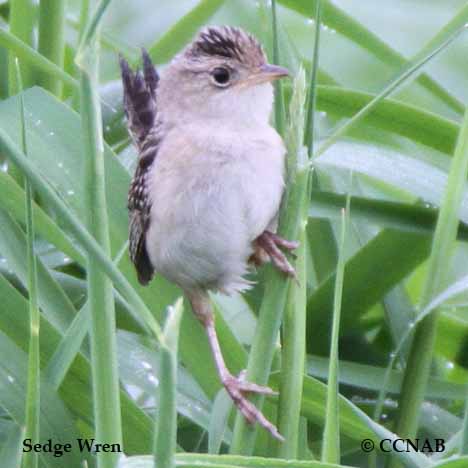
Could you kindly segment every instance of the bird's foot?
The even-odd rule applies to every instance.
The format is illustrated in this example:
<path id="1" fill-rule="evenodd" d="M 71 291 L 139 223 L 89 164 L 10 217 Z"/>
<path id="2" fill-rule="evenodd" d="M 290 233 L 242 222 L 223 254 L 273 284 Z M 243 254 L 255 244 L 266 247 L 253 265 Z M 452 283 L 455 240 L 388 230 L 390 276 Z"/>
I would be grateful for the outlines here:
<path id="1" fill-rule="evenodd" d="M 290 241 L 282 238 L 276 234 L 266 230 L 256 239 L 256 244 L 269 255 L 275 267 L 287 275 L 296 279 L 296 273 L 294 267 L 289 262 L 284 253 L 281 249 L 291 251 L 295 249 L 299 246 L 299 242 Z"/>
<path id="2" fill-rule="evenodd" d="M 255 405 L 246 398 L 246 394 L 253 393 L 265 395 L 276 395 L 277 393 L 268 387 L 245 381 L 245 371 L 242 371 L 237 378 L 229 373 L 228 376 L 223 379 L 223 384 L 226 390 L 235 404 L 247 421 L 248 423 L 253 424 L 257 422 L 272 434 L 272 436 L 281 441 L 285 440 L 278 431 L 275 425 L 270 422 Z"/>

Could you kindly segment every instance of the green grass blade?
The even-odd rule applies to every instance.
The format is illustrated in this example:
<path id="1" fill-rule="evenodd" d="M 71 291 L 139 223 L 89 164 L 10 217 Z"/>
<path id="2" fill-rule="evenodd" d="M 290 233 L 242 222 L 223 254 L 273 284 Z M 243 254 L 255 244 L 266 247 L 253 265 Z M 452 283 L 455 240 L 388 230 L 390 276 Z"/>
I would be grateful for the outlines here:
<path id="1" fill-rule="evenodd" d="M 283 84 L 281 80 L 277 80 L 274 85 L 275 91 L 274 109 L 275 125 L 277 130 L 280 135 L 284 135 L 285 121 L 285 108 L 283 90 Z M 276 0 L 272 0 L 271 5 L 272 31 L 273 49 L 273 63 L 279 65 L 280 63 L 279 40 L 279 34 L 277 22 L 277 15 Z"/>
<path id="2" fill-rule="evenodd" d="M 90 315 L 88 303 L 86 303 L 76 315 L 70 326 L 67 330 L 53 355 L 48 362 L 45 372 L 51 384 L 55 389 L 59 389 L 76 356 L 79 352 L 83 341 L 90 330 Z"/>
<path id="3" fill-rule="evenodd" d="M 106 273 L 120 290 L 137 313 L 141 315 L 143 321 L 148 327 L 159 341 L 163 341 L 162 333 L 159 325 L 141 298 L 125 277 L 117 268 L 104 252 L 100 246 L 52 188 L 43 178 L 32 163 L 28 161 L 22 153 L 16 146 L 6 132 L 0 127 L 0 145 L 5 155 L 21 168 L 22 171 L 31 181 L 36 190 L 50 206 L 54 208 L 58 214 L 69 227 L 71 231 L 88 255 L 92 255 Z"/>
<path id="4" fill-rule="evenodd" d="M 342 210 L 338 263 L 336 271 L 334 295 L 333 317 L 330 354 L 330 363 L 328 377 L 326 420 L 323 436 L 322 459 L 323 462 L 336 463 L 340 463 L 340 427 L 339 422 L 338 387 L 339 357 L 338 349 L 339 343 L 339 334 L 344 275 L 345 259 L 345 245 L 346 235 L 349 223 L 349 214 L 350 198 L 348 196 L 346 209 Z"/>
<path id="5" fill-rule="evenodd" d="M 122 444 L 122 434 L 115 329 L 115 309 L 112 282 L 101 268 L 95 256 L 88 256 L 87 269 L 88 297 L 91 319 L 90 335 L 93 385 L 93 395 L 95 438 L 98 443 Z M 84 184 L 86 188 L 87 200 L 88 229 L 100 245 L 105 255 L 110 256 L 110 244 L 105 189 L 104 164 L 104 148 L 103 144 L 101 112 L 98 93 L 98 72 L 99 68 L 96 29 L 107 2 L 102 2 L 98 7 L 95 15 L 89 24 L 89 28 L 84 36 L 84 48 L 78 52 L 77 60 L 86 56 L 86 62 L 80 62 L 82 132 L 84 136 L 84 149 L 85 165 Z M 115 452 L 98 452 L 97 459 L 99 468 L 113 468 L 118 460 L 119 454 Z"/>
<path id="6" fill-rule="evenodd" d="M 358 45 L 367 50 L 377 58 L 392 66 L 401 68 L 405 67 L 409 63 L 406 58 L 386 44 L 385 42 L 362 25 L 356 20 L 330 1 L 326 0 L 324 3 L 324 20 L 326 25 L 332 29 L 337 31 Z M 459 113 L 463 112 L 464 108 L 462 103 L 428 75 L 423 73 L 418 77 L 416 81 L 435 96 L 439 98 L 455 111 Z M 466 11 L 463 7 L 448 24 L 438 32 L 434 37 L 422 50 L 426 50 L 442 40 L 449 34 L 460 27 L 467 21 L 466 16 Z M 283 5 L 309 17 L 313 17 L 316 0 L 309 2 L 305 2 L 294 0 L 279 0 Z M 415 57 L 411 60 L 414 61 Z"/>
<path id="7" fill-rule="evenodd" d="M 59 79 L 74 89 L 79 90 L 79 83 L 70 75 L 64 71 L 58 66 L 40 54 L 26 43 L 22 41 L 12 34 L 0 27 L 0 45 L 4 47 L 19 58 L 23 64 L 26 63 L 41 71 Z"/>
<path id="8" fill-rule="evenodd" d="M 303 226 L 298 238 L 300 245 L 296 252 L 297 256 L 296 266 L 297 282 L 291 284 L 288 293 L 288 297 L 284 313 L 282 333 L 282 357 L 281 364 L 282 368 L 278 417 L 278 429 L 285 439 L 283 443 L 279 444 L 278 457 L 286 459 L 298 459 L 299 435 L 300 407 L 301 401 L 305 361 L 306 341 L 305 331 L 306 327 L 306 306 L 307 286 L 305 226 Z"/>
<path id="9" fill-rule="evenodd" d="M 65 14 L 66 0 L 41 0 L 39 10 L 39 29 L 38 52 L 52 62 L 56 64 L 59 68 L 63 68 L 65 44 Z M 62 82 L 57 76 L 47 73 L 41 73 L 38 77 L 38 84 L 60 98 L 62 89 Z"/>
<path id="10" fill-rule="evenodd" d="M 180 323 L 183 311 L 183 300 L 179 298 L 174 307 L 169 308 L 169 314 L 164 329 L 165 342 L 168 344 L 161 347 L 160 352 L 159 386 L 158 390 L 159 394 L 159 398 L 158 411 L 156 423 L 154 449 L 154 466 L 161 468 L 173 468 L 175 465 L 174 457 L 176 449 L 177 425 L 176 389 L 177 383 L 177 364 L 178 346 Z"/>
<path id="11" fill-rule="evenodd" d="M 37 234 L 48 241 L 69 257 L 74 260 L 83 265 L 85 262 L 84 257 L 80 251 L 73 245 L 71 240 L 43 210 L 33 199 L 33 212 L 35 220 L 35 229 Z M 17 222 L 21 222 L 26 218 L 25 201 L 25 195 L 24 191 L 7 172 L 0 171 L 0 191 L 3 195 L 2 200 L 2 206 Z"/>
<path id="12" fill-rule="evenodd" d="M 25 181 L 26 203 L 25 211 L 26 215 L 27 259 L 28 280 L 27 285 L 29 301 L 30 335 L 29 340 L 28 363 L 28 378 L 26 400 L 26 422 L 25 437 L 35 441 L 40 441 L 40 403 L 41 399 L 40 386 L 40 316 L 38 303 L 37 280 L 37 269 L 34 242 L 35 236 L 32 200 L 34 196 L 30 182 Z M 23 98 L 21 94 L 20 102 L 21 136 L 23 153 L 28 156 Z M 38 468 L 38 452 L 29 452 L 23 459 L 23 467 L 28 468 Z M 16 83 L 20 93 L 23 87 L 19 63 L 16 59 Z"/>
<path id="13" fill-rule="evenodd" d="M 308 277 L 306 237 L 307 219 L 299 227 L 298 238 L 300 245 L 297 251 L 297 259 L 296 266 L 297 282 L 292 282 L 289 288 L 282 330 L 281 380 L 278 416 L 278 429 L 286 440 L 278 446 L 278 457 L 288 459 L 297 459 L 299 455 L 300 438 L 300 403 L 302 399 L 302 393 L 306 348 L 306 325 L 307 281 Z M 314 119 L 319 51 L 320 26 L 315 32 L 314 45 L 314 58 L 307 100 L 307 108 L 305 118 L 305 130 L 303 135 L 298 135 L 299 142 L 302 136 L 310 155 L 314 139 Z M 275 50 L 277 49 L 276 24 L 276 9 L 273 10 L 274 26 L 273 30 Z M 320 0 L 316 10 L 316 23 L 320 25 Z M 311 184 L 308 179 L 308 191 Z"/>
<path id="14" fill-rule="evenodd" d="M 33 0 L 16 0 L 10 3 L 9 25 L 10 29 L 10 35 L 30 46 L 33 44 L 33 37 L 35 22 L 35 8 Z M 21 86 L 17 78 L 15 61 L 17 55 L 21 58 L 15 51 L 10 51 L 8 67 L 9 76 L 8 80 L 9 84 L 9 94 L 13 95 L 21 91 Z M 21 67 L 21 76 L 25 87 L 31 87 L 34 83 L 34 71 L 28 62 L 22 60 Z"/>
<path id="15" fill-rule="evenodd" d="M 362 123 L 369 124 L 378 128 L 396 133 L 440 151 L 444 153 L 452 155 L 460 126 L 454 121 L 397 100 L 389 98 L 377 101 L 378 95 L 364 93 L 340 87 L 318 85 L 317 108 L 338 117 L 351 117 L 371 104 L 375 106 L 371 116 L 364 117 Z"/>
<path id="16" fill-rule="evenodd" d="M 425 234 L 433 233 L 437 220 L 439 210 L 435 208 L 426 206 L 360 197 L 352 196 L 353 212 L 353 219 L 363 221 L 385 227 L 403 231 Z M 334 220 L 339 219 L 341 209 L 345 206 L 346 200 L 346 196 L 335 193 L 322 191 L 313 191 L 311 198 L 311 208 L 309 214 L 311 218 L 322 219 L 330 219 Z M 468 225 L 464 223 L 460 223 L 457 235 L 459 240 L 468 240 Z"/>
<path id="17" fill-rule="evenodd" d="M 105 12 L 109 5 L 111 0 L 100 0 L 96 6 L 82 33 L 75 60 L 79 66 L 81 61 L 84 56 L 82 54 L 86 55 L 92 52 L 88 47 L 94 48 L 93 42 L 97 40 L 98 32 L 98 28 L 101 21 Z"/>
<path id="18" fill-rule="evenodd" d="M 287 142 L 288 154 L 288 184 L 280 211 L 280 218 L 278 231 L 281 236 L 288 239 L 297 239 L 301 227 L 307 215 L 307 198 L 308 182 L 310 171 L 307 167 L 307 158 L 305 149 L 302 145 L 303 139 L 305 88 L 305 79 L 304 72 L 301 68 L 295 81 L 293 96 L 291 100 L 291 112 L 292 120 L 289 126 Z M 246 379 L 265 386 L 268 379 L 276 345 L 276 341 L 286 301 L 290 280 L 284 278 L 283 274 L 270 267 L 265 280 L 269 287 L 262 301 L 255 336 L 249 358 Z M 255 443 L 256 427 L 250 428 L 241 414 L 237 413 L 231 448 L 231 453 L 251 454 Z M 251 400 L 260 407 L 263 399 L 257 396 Z"/>
<path id="19" fill-rule="evenodd" d="M 457 232 L 460 207 L 468 169 L 468 112 L 466 110 L 451 166 L 434 236 L 427 274 L 420 300 L 421 307 L 425 308 L 434 296 L 440 292 L 443 287 L 449 269 Z M 438 315 L 436 311 L 425 317 L 417 327 L 408 360 L 401 394 L 396 432 L 403 437 L 415 437 L 418 425 L 418 416 L 428 379 L 435 341 L 437 319 Z"/>
<path id="20" fill-rule="evenodd" d="M 223 387 L 218 393 L 213 403 L 213 408 L 210 417 L 208 435 L 208 453 L 213 454 L 218 454 L 227 428 L 229 416 L 233 407 L 232 400 Z"/>
<path id="21" fill-rule="evenodd" d="M 228 455 L 211 455 L 199 453 L 178 453 L 175 458 L 178 467 L 189 468 L 197 467 L 204 468 L 289 468 L 352 468 L 348 466 L 325 463 L 317 461 L 309 461 L 291 460 L 250 456 L 251 457 Z M 153 468 L 152 459 L 148 456 L 129 457 L 117 468 Z"/>
<path id="22" fill-rule="evenodd" d="M 372 306 L 378 302 L 385 293 L 389 291 L 428 257 L 430 249 L 430 238 L 424 235 L 401 232 L 388 229 L 382 231 L 351 257 L 347 261 L 345 268 L 343 303 L 347 305 L 342 312 L 341 321 L 342 330 L 351 331 L 356 325 L 357 319 Z M 307 332 L 308 336 L 314 336 L 314 340 L 310 340 L 307 345 L 309 353 L 323 352 L 328 347 L 326 338 L 330 325 L 333 308 L 334 274 L 323 282 L 311 295 L 308 301 Z M 376 264 L 382 266 L 377 273 L 375 268 Z"/>
<path id="23" fill-rule="evenodd" d="M 463 26 L 450 35 L 444 42 L 431 48 L 423 57 L 416 56 L 416 60 L 409 62 L 407 67 L 395 78 L 370 102 L 348 121 L 336 130 L 322 145 L 316 152 L 317 156 L 323 153 L 350 130 L 358 122 L 369 114 L 376 106 L 376 105 L 393 92 L 426 64 L 439 53 L 446 49 L 466 28 Z"/>
<path id="24" fill-rule="evenodd" d="M 461 435 L 460 449 L 459 452 L 461 455 L 467 455 L 468 453 L 468 398 L 466 399 L 465 400 L 465 411 L 462 430 Z"/>
<path id="25" fill-rule="evenodd" d="M 155 64 L 161 64 L 170 60 L 193 36 L 197 32 L 199 28 L 206 24 L 209 20 L 225 2 L 225 0 L 201 0 L 195 7 L 174 25 L 155 43 L 151 46 L 148 51 Z"/>
<path id="26" fill-rule="evenodd" d="M 309 155 L 313 155 L 314 145 L 314 120 L 316 108 L 317 92 L 317 80 L 319 68 L 319 59 L 320 35 L 322 20 L 322 4 L 321 0 L 317 0 L 315 11 L 315 29 L 314 44 L 313 61 L 310 80 L 310 87 L 307 102 L 307 110 L 304 142 L 309 151 Z"/>

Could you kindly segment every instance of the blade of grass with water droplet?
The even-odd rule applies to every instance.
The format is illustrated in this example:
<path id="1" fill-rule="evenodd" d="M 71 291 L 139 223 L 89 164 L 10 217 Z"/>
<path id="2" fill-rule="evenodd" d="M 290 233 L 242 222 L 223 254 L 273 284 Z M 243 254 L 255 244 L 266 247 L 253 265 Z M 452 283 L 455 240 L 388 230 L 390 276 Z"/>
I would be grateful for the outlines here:
<path id="1" fill-rule="evenodd" d="M 426 278 L 420 300 L 420 305 L 423 310 L 441 290 L 444 286 L 451 262 L 451 256 L 455 243 L 462 197 L 465 189 L 468 169 L 468 112 L 466 110 L 452 161 L 435 231 Z M 416 436 L 419 409 L 423 400 L 431 365 L 436 335 L 437 311 L 433 312 L 422 319 L 416 329 L 406 368 L 400 400 L 396 431 L 400 436 L 412 438 Z M 398 466 L 394 462 L 392 466 Z"/>
<path id="2" fill-rule="evenodd" d="M 324 0 L 324 19 L 327 26 L 335 30 L 355 43 L 367 50 L 377 58 L 395 67 L 404 67 L 409 63 L 406 58 L 387 44 L 371 31 L 362 25 L 354 18 L 328 0 Z M 422 86 L 457 112 L 463 112 L 463 105 L 456 97 L 452 95 L 436 81 L 428 75 L 424 73 L 415 80 Z M 467 11 L 465 6 L 426 44 L 422 50 L 429 50 L 435 43 L 439 43 L 447 36 L 466 22 Z M 308 2 L 293 0 L 279 0 L 283 5 L 294 10 L 303 15 L 312 17 L 315 0 Z M 411 59 L 415 61 L 416 56 Z"/>
<path id="3" fill-rule="evenodd" d="M 159 411 L 156 417 L 156 423 L 154 447 L 154 464 L 159 468 L 173 468 L 175 465 L 174 457 L 176 449 L 177 423 L 176 393 L 177 379 L 177 366 L 178 344 L 181 316 L 183 312 L 183 302 L 181 298 L 177 300 L 174 306 L 169 308 L 169 315 L 166 321 L 164 329 L 164 336 L 166 345 L 162 346 L 159 352 L 160 356 L 160 375 L 158 392 L 159 403 L 158 405 Z"/>
<path id="4" fill-rule="evenodd" d="M 336 272 L 335 281 L 333 315 L 330 355 L 328 378 L 325 426 L 323 434 L 322 455 L 322 462 L 339 463 L 341 458 L 340 443 L 339 407 L 338 402 L 339 379 L 338 375 L 339 371 L 339 354 L 338 350 L 339 342 L 339 334 L 345 263 L 345 247 L 346 235 L 349 223 L 350 198 L 348 194 L 346 208 L 342 210 L 338 262 Z"/>
<path id="5" fill-rule="evenodd" d="M 40 315 L 38 301 L 38 287 L 36 258 L 34 244 L 35 235 L 32 202 L 34 196 L 30 182 L 25 180 L 25 200 L 27 261 L 27 286 L 29 301 L 30 330 L 28 356 L 28 377 L 26 399 L 26 420 L 25 437 L 38 442 L 40 438 L 40 403 L 41 399 L 40 386 Z M 23 98 L 21 94 L 20 99 L 20 121 L 22 148 L 24 155 L 28 155 Z M 23 461 L 24 468 L 38 468 L 38 453 L 33 451 L 25 455 Z M 18 60 L 15 61 L 16 83 L 19 92 L 21 93 L 23 88 L 21 74 Z"/>
<path id="6" fill-rule="evenodd" d="M 435 45 L 421 57 L 417 54 L 416 59 L 408 64 L 384 89 L 354 116 L 348 121 L 336 130 L 333 133 L 322 145 L 316 152 L 316 156 L 322 154 L 331 146 L 349 131 L 358 122 L 370 113 L 376 106 L 380 102 L 388 96 L 438 54 L 443 51 L 467 29 L 464 26 L 453 33 L 445 40 L 441 44 Z"/>
<path id="7" fill-rule="evenodd" d="M 88 299 L 91 318 L 90 334 L 93 390 L 94 426 L 96 444 L 122 444 L 122 428 L 117 359 L 115 311 L 112 282 L 101 268 L 98 261 L 92 256 L 88 256 L 87 265 Z M 101 111 L 98 92 L 99 57 L 98 52 L 98 27 L 109 1 L 104 0 L 98 4 L 94 14 L 88 23 L 75 59 L 80 69 L 81 112 L 85 165 L 84 180 L 88 228 L 107 256 L 110 257 L 110 244 L 104 171 L 104 147 L 103 143 Z M 98 468 L 113 468 L 118 461 L 119 453 L 99 451 L 97 455 Z"/>

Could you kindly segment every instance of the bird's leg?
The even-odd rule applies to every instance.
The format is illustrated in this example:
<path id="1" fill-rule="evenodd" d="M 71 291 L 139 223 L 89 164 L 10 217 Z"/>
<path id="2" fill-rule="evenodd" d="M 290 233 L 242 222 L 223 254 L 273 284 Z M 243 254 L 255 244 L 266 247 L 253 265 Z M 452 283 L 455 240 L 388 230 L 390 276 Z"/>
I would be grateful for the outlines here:
<path id="1" fill-rule="evenodd" d="M 205 328 L 220 379 L 227 392 L 248 423 L 253 424 L 257 422 L 279 440 L 283 441 L 284 439 L 278 431 L 275 425 L 270 422 L 255 405 L 246 398 L 246 394 L 253 393 L 268 395 L 275 395 L 276 393 L 270 388 L 245 381 L 245 371 L 242 371 L 237 377 L 232 375 L 226 366 L 220 347 L 215 327 L 213 314 L 209 297 L 205 292 L 193 293 L 188 295 L 190 301 L 194 312 Z"/>
<path id="2" fill-rule="evenodd" d="M 287 275 L 296 278 L 295 268 L 290 263 L 281 249 L 284 249 L 290 251 L 295 249 L 299 246 L 298 242 L 289 241 L 266 229 L 254 242 L 255 246 L 259 247 L 269 255 L 275 267 Z"/>

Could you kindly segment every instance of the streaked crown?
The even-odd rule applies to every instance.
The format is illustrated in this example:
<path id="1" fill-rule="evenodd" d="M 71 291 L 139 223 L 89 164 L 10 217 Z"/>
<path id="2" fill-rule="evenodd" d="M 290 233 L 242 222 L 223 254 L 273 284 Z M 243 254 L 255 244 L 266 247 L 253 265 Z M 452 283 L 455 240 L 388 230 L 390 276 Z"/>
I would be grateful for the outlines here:
<path id="1" fill-rule="evenodd" d="M 221 26 L 219 27 L 211 26 L 202 30 L 185 52 L 187 58 L 198 60 L 203 60 L 203 58 L 223 58 L 235 60 L 248 67 L 258 67 L 266 63 L 266 56 L 262 47 L 255 37 L 241 29 L 229 26 Z"/>

